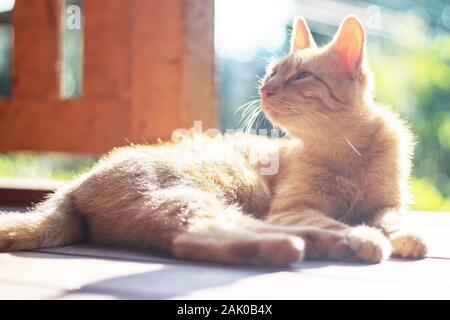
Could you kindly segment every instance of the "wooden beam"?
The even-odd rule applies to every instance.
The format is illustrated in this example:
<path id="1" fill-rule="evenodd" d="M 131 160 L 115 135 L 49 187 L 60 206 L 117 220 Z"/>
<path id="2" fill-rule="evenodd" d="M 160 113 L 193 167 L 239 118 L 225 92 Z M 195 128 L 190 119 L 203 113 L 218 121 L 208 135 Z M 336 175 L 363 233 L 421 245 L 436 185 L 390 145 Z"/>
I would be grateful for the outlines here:
<path id="1" fill-rule="evenodd" d="M 13 61 L 12 98 L 17 98 L 30 97 L 41 99 L 45 98 L 58 99 L 59 93 L 60 47 L 59 49 L 60 29 L 60 1 L 56 0 L 16 0 L 12 19 L 14 30 Z"/>
<path id="2" fill-rule="evenodd" d="M 203 121 L 203 128 L 218 127 L 217 94 L 216 90 L 215 75 L 213 12 L 213 2 L 208 0 L 175 0 L 169 1 L 147 0 L 134 0 L 132 11 L 132 69 L 131 134 L 134 143 L 150 142 L 158 138 L 165 139 L 170 139 L 173 130 L 180 128 L 188 128 L 193 126 L 196 120 Z"/>
<path id="3" fill-rule="evenodd" d="M 133 143 L 141 143 L 147 141 L 153 141 L 158 138 L 169 140 L 172 130 L 185 126 L 186 114 L 182 99 L 183 87 L 185 36 L 183 8 L 184 10 L 184 0 L 161 1 L 157 0 L 133 0 L 132 5 L 132 21 L 131 82 L 132 86 L 131 91 L 132 95 L 131 106 L 131 134 Z"/>
<path id="4" fill-rule="evenodd" d="M 129 134 L 129 112 L 126 103 L 116 99 L 100 99 L 71 99 L 53 102 L 37 99 L 14 99 L 10 101 L 0 101 L 0 150 L 5 151 L 23 150 L 40 151 L 59 151 L 92 154 L 97 154 L 106 152 L 114 147 L 128 144 Z"/>
<path id="5" fill-rule="evenodd" d="M 83 97 L 92 98 L 104 98 L 108 99 L 115 98 L 123 100 L 129 99 L 130 68 L 130 46 L 131 41 L 130 36 L 131 21 L 130 9 L 132 1 L 114 0 L 83 1 L 84 27 L 83 26 L 84 37 L 84 60 L 83 83 Z"/>
<path id="6" fill-rule="evenodd" d="M 204 129 L 218 126 L 213 41 L 213 3 L 208 0 L 173 0 L 169 1 L 149 0 L 100 0 L 84 2 L 84 81 L 82 97 L 74 99 L 61 100 L 59 94 L 59 80 L 60 50 L 59 46 L 61 2 L 57 0 L 18 0 L 13 15 L 16 31 L 14 55 L 14 76 L 12 98 L 0 101 L 0 150 L 8 151 L 17 150 L 56 151 L 87 153 L 103 153 L 114 147 L 132 143 L 154 142 L 157 138 L 170 139 L 174 129 L 192 127 L 195 120 L 203 121 Z"/>

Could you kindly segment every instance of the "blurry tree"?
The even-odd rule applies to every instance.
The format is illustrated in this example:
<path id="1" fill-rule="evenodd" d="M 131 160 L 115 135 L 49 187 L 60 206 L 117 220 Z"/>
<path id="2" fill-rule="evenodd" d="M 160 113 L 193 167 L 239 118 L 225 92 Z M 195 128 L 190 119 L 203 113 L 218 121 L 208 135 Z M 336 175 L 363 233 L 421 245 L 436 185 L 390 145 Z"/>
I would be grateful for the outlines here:
<path id="1" fill-rule="evenodd" d="M 450 36 L 448 32 L 433 32 L 432 28 L 415 15 L 405 15 L 399 29 L 391 31 L 389 40 L 377 42 L 370 46 L 369 52 L 371 65 L 375 71 L 377 94 L 377 98 L 381 103 L 389 105 L 398 112 L 411 123 L 411 128 L 416 137 L 417 143 L 414 161 L 414 179 L 412 183 L 417 208 L 432 210 L 446 208 L 450 208 L 449 203 L 441 197 L 450 197 L 450 43 Z M 430 198 L 435 201 L 426 201 Z"/>

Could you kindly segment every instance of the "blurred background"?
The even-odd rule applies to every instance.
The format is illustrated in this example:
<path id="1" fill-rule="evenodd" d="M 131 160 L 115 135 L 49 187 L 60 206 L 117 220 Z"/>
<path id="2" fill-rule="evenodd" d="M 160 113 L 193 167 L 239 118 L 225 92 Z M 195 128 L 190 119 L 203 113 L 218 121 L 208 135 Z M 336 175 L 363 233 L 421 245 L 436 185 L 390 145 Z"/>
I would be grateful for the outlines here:
<path id="1" fill-rule="evenodd" d="M 417 140 L 413 176 L 411 183 L 414 202 L 411 209 L 431 211 L 450 211 L 450 2 L 445 0 L 354 1 L 272 0 L 215 0 L 215 39 L 220 101 L 220 121 L 222 130 L 241 128 L 242 111 L 238 107 L 257 97 L 258 77 L 262 76 L 267 59 L 283 55 L 288 49 L 288 41 L 291 30 L 290 24 L 294 16 L 299 14 L 305 17 L 318 44 L 326 43 L 334 35 L 342 18 L 349 14 L 356 14 L 367 28 L 369 61 L 376 77 L 376 97 L 378 102 L 386 105 L 397 111 L 410 123 Z M 78 156 L 59 154 L 10 153 L 0 155 L 0 177 L 51 179 L 66 180 L 88 169 L 98 157 L 92 156 Z M 80 95 L 82 38 L 80 30 L 65 30 L 63 35 L 63 73 L 62 90 L 64 98 Z M 8 97 L 10 91 L 11 41 L 11 11 L 14 5 L 14 0 L 0 0 L 0 96 Z M 254 126 L 269 127 L 268 122 L 260 118 Z M 82 6 L 81 0 L 69 0 L 74 4 Z"/>

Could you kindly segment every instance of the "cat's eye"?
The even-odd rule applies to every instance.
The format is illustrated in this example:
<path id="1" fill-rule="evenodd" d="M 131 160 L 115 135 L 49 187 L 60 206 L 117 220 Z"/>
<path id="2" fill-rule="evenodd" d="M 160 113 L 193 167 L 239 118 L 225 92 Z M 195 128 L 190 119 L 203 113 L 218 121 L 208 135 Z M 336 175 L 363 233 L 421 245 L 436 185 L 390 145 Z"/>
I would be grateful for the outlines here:
<path id="1" fill-rule="evenodd" d="M 311 76 L 311 73 L 307 71 L 301 71 L 294 75 L 295 76 L 291 79 L 295 80 L 299 80 L 307 78 L 307 77 Z"/>
<path id="2" fill-rule="evenodd" d="M 275 76 L 277 72 L 275 71 L 277 70 L 272 70 L 269 74 L 267 78 L 268 79 L 270 79 Z"/>

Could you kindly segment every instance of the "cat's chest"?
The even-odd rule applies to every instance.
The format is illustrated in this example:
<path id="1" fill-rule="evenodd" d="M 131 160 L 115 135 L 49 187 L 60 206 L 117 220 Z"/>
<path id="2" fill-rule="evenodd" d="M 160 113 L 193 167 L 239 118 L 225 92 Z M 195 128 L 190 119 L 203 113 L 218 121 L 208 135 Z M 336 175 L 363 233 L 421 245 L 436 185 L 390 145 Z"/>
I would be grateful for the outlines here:
<path id="1" fill-rule="evenodd" d="M 346 216 L 360 209 L 361 199 L 364 198 L 365 191 L 357 176 L 350 176 L 334 173 L 336 172 L 326 172 L 321 175 L 316 175 L 313 180 L 313 188 L 316 188 L 321 194 L 324 199 L 324 206 L 329 207 L 327 211 L 336 216 Z"/>
<path id="2" fill-rule="evenodd" d="M 358 173 L 347 174 L 327 168 L 311 165 L 306 165 L 302 168 L 300 165 L 296 177 L 298 185 L 299 197 L 304 198 L 305 203 L 312 205 L 326 214 L 335 218 L 352 223 L 359 223 L 364 221 L 367 215 L 371 210 L 372 205 L 367 193 L 365 182 Z"/>

